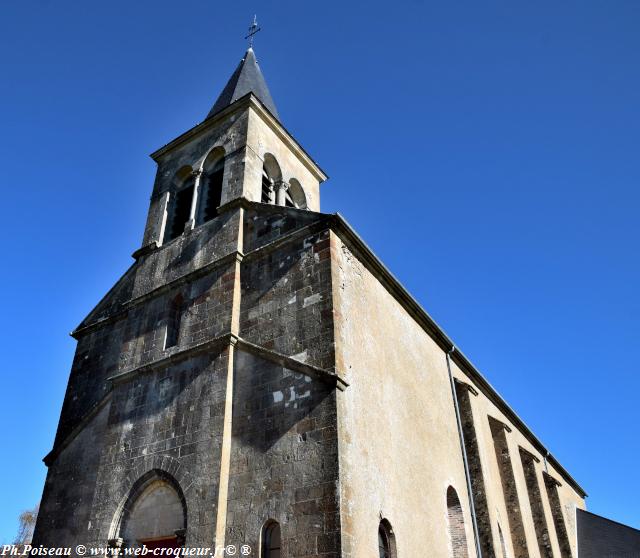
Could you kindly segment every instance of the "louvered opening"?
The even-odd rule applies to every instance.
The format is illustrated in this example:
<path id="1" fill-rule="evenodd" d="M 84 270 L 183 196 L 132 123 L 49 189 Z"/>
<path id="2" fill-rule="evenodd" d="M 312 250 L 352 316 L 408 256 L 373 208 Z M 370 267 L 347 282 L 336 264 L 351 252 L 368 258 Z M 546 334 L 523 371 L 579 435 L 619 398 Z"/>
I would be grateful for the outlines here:
<path id="1" fill-rule="evenodd" d="M 206 185 L 203 203 L 202 222 L 206 222 L 216 217 L 218 213 L 217 211 L 221 201 L 224 168 L 219 168 L 206 176 Z"/>
<path id="2" fill-rule="evenodd" d="M 193 196 L 194 186 L 192 184 L 175 193 L 171 214 L 165 237 L 165 242 L 175 239 L 183 233 L 187 222 L 189 218 Z"/>

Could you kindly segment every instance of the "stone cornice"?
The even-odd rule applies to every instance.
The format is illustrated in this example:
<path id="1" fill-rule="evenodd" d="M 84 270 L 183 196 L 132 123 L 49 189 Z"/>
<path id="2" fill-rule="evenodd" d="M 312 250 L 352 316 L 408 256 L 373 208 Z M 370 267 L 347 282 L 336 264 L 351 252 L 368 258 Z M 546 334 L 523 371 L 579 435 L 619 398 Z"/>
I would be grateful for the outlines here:
<path id="1" fill-rule="evenodd" d="M 286 368 L 317 379 L 341 391 L 345 390 L 349 385 L 340 374 L 331 371 L 311 364 L 300 361 L 292 357 L 246 340 L 231 333 L 226 333 L 209 341 L 181 350 L 177 350 L 166 356 L 123 371 L 105 380 L 111 384 L 107 393 L 80 420 L 74 429 L 42 459 L 48 468 L 66 447 L 80 434 L 85 427 L 111 399 L 114 386 L 131 380 L 141 374 L 158 372 L 174 364 L 202 355 L 218 353 L 233 345 L 237 349 L 254 355 Z"/>
<path id="2" fill-rule="evenodd" d="M 129 379 L 143 373 L 159 371 L 169 366 L 200 355 L 207 354 L 214 354 L 228 346 L 231 342 L 232 334 L 226 333 L 208 341 L 182 349 L 173 350 L 165 356 L 124 370 L 115 375 L 106 378 L 106 381 L 116 384 Z"/>
<path id="3" fill-rule="evenodd" d="M 179 350 L 173 352 L 166 356 L 123 371 L 106 379 L 115 384 L 126 381 L 139 374 L 161 370 L 169 366 L 200 355 L 217 353 L 231 344 L 241 350 L 259 356 L 286 368 L 317 378 L 343 391 L 349 385 L 341 375 L 308 363 L 303 362 L 292 357 L 253 343 L 231 333 L 225 333 L 209 341 Z"/>
<path id="4" fill-rule="evenodd" d="M 349 385 L 340 374 L 334 373 L 330 371 L 298 360 L 279 352 L 252 343 L 238 337 L 237 344 L 238 349 L 243 350 L 271 361 L 288 369 L 297 371 L 309 376 L 315 377 L 333 386 L 337 387 L 340 391 L 344 391 Z"/>

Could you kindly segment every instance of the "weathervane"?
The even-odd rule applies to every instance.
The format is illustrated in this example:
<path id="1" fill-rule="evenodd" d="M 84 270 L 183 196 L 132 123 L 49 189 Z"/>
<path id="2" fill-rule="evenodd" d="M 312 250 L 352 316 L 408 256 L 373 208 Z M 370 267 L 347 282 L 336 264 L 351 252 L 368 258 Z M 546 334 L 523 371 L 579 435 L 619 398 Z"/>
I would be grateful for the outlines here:
<path id="1" fill-rule="evenodd" d="M 249 40 L 249 48 L 253 48 L 254 35 L 261 30 L 257 23 L 257 17 L 258 16 L 254 15 L 253 21 L 249 28 L 248 27 L 249 34 L 244 38 Z"/>

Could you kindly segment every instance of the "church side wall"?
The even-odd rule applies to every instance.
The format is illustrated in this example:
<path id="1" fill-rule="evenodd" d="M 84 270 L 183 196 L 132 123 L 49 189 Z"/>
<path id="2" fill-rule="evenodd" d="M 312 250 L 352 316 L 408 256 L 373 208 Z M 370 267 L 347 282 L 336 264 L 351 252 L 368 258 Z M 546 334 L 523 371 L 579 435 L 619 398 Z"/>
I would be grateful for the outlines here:
<path id="1" fill-rule="evenodd" d="M 332 233 L 331 242 L 337 369 L 345 374 L 350 386 L 338 395 L 338 416 L 341 511 L 343 535 L 343 557 L 369 558 L 377 553 L 377 532 L 381 516 L 389 521 L 395 534 L 398 557 L 429 555 L 436 558 L 449 558 L 452 543 L 448 535 L 447 492 L 449 485 L 455 489 L 462 505 L 468 556 L 475 556 L 463 465 L 456 426 L 454 409 L 444 354 L 373 275 L 362 265 L 336 235 Z"/>
<path id="2" fill-rule="evenodd" d="M 453 367 L 454 376 L 461 382 L 474 387 L 469 396 L 473 417 L 473 422 L 479 445 L 479 459 L 483 472 L 491 522 L 494 538 L 494 548 L 499 548 L 497 529 L 498 523 L 504 535 L 509 555 L 517 557 L 523 555 L 515 538 L 509 534 L 510 529 L 509 515 L 500 473 L 500 467 L 496 455 L 494 441 L 496 422 L 505 426 L 504 434 L 515 483 L 518 499 L 509 501 L 510 507 L 516 506 L 520 509 L 529 556 L 534 557 L 542 556 L 567 557 L 567 551 L 562 551 L 554 520 L 553 499 L 549 497 L 547 486 L 549 477 L 558 481 L 557 492 L 564 526 L 567 532 L 571 556 L 576 557 L 576 539 L 575 510 L 585 508 L 584 500 L 553 466 L 545 461 L 545 457 L 530 441 L 454 362 Z M 537 483 L 539 496 L 530 493 L 530 482 Z M 537 509 L 536 499 L 541 507 L 541 514 Z M 542 530 L 546 528 L 546 538 Z"/>
<path id="3" fill-rule="evenodd" d="M 363 558 L 373 552 L 378 518 L 387 517 L 395 532 L 399 556 L 417 555 L 426 547 L 434 557 L 460 556 L 451 549 L 443 495 L 449 483 L 457 490 L 464 511 L 469 557 L 475 554 L 460 446 L 444 352 L 375 276 L 357 258 L 335 233 L 331 236 L 335 308 L 337 369 L 344 372 L 350 387 L 338 397 L 340 449 L 341 503 L 345 556 Z M 524 431 L 520 431 L 493 401 L 493 394 L 485 393 L 453 360 L 452 364 L 472 477 L 483 556 L 543 557 L 576 558 L 575 507 L 584 508 L 584 500 L 566 477 L 549 464 Z"/>

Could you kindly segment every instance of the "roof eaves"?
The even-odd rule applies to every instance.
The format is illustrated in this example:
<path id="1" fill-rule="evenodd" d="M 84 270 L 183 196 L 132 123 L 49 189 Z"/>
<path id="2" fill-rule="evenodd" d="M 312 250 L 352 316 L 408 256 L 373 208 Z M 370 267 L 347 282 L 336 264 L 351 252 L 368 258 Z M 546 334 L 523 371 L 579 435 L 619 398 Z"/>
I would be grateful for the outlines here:
<path id="1" fill-rule="evenodd" d="M 337 213 L 332 215 L 335 225 L 360 252 L 364 264 L 368 265 L 370 270 L 387 285 L 390 291 L 416 319 L 440 346 L 445 352 L 453 349 L 452 358 L 460 368 L 472 378 L 480 389 L 526 437 L 529 441 L 582 497 L 586 497 L 587 493 L 548 450 L 545 446 L 481 373 L 428 313 L 412 296 L 402 284 L 382 262 L 373 251 L 344 218 L 341 214 Z"/>

